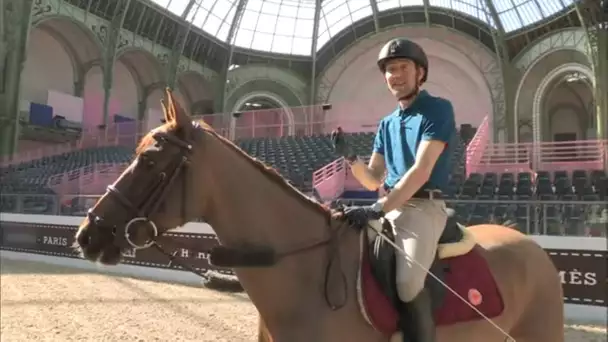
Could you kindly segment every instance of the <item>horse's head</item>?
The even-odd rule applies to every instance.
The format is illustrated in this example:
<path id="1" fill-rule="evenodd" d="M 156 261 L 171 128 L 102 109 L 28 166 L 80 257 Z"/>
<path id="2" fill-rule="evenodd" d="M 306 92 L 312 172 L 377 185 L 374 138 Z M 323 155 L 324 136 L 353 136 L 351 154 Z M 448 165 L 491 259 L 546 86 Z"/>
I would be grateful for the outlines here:
<path id="1" fill-rule="evenodd" d="M 210 135 L 205 133 L 207 129 L 197 128 L 188 115 L 174 98 L 170 90 L 166 90 L 166 100 L 162 104 L 166 123 L 146 134 L 138 147 L 133 161 L 112 185 L 108 186 L 107 191 L 91 209 L 76 234 L 76 243 L 86 259 L 107 264 L 117 264 L 120 260 L 122 251 L 131 248 L 139 249 L 148 247 L 153 239 L 170 229 L 180 226 L 195 218 L 201 217 L 204 209 L 208 202 L 201 192 L 191 190 L 199 189 L 201 184 L 213 184 L 202 163 L 210 145 L 204 143 Z"/>

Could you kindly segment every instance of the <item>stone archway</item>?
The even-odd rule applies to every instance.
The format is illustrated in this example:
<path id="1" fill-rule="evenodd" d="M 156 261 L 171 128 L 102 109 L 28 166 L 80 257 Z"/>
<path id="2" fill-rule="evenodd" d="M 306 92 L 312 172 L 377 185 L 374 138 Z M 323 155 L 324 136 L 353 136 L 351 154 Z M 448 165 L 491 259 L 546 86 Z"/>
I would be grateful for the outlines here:
<path id="1" fill-rule="evenodd" d="M 203 74 L 191 70 L 179 74 L 177 78 L 178 86 L 177 86 L 183 96 L 189 100 L 190 109 L 195 116 L 213 114 L 215 91 L 212 83 L 205 78 Z"/>
<path id="2" fill-rule="evenodd" d="M 576 63 L 566 63 L 555 68 L 546 75 L 541 82 L 534 95 L 533 104 L 532 126 L 533 140 L 534 142 L 538 142 L 542 141 L 542 134 L 541 136 L 542 128 L 542 113 L 543 111 L 542 104 L 551 83 L 556 81 L 559 77 L 563 77 L 569 73 L 575 72 L 583 75 L 594 84 L 594 76 L 593 72 L 589 67 Z"/>
<path id="3" fill-rule="evenodd" d="M 281 110 L 281 114 L 287 119 L 287 135 L 295 135 L 295 115 L 286 102 L 279 96 L 271 92 L 263 91 L 255 91 L 249 93 L 237 100 L 230 113 L 240 112 L 243 107 L 249 102 L 257 99 L 268 100 L 270 103 L 274 103 Z M 236 126 L 238 118 L 233 115 L 231 115 L 230 122 L 230 139 L 235 139 L 237 126 Z"/>
<path id="4" fill-rule="evenodd" d="M 147 119 L 147 115 L 150 109 L 156 109 L 160 110 L 160 104 L 158 100 L 153 103 L 148 100 L 154 91 L 160 89 L 166 81 L 165 71 L 161 64 L 155 56 L 148 51 L 140 48 L 128 47 L 118 52 L 116 58 L 116 63 L 119 63 L 127 69 L 137 88 L 137 94 L 136 99 L 124 99 L 131 102 L 137 100 L 130 105 L 137 105 L 137 114 L 135 118 L 141 121 Z M 114 88 L 112 93 L 115 94 L 116 90 Z M 118 85 L 114 84 L 113 88 Z"/>
<path id="5" fill-rule="evenodd" d="M 34 30 L 41 30 L 50 36 L 61 45 L 69 57 L 73 70 L 73 79 L 74 85 L 72 95 L 82 97 L 84 94 L 86 75 L 93 67 L 101 65 L 103 47 L 101 42 L 90 28 L 86 26 L 82 23 L 67 16 L 61 15 L 50 15 L 39 18 L 32 22 L 30 36 Z"/>

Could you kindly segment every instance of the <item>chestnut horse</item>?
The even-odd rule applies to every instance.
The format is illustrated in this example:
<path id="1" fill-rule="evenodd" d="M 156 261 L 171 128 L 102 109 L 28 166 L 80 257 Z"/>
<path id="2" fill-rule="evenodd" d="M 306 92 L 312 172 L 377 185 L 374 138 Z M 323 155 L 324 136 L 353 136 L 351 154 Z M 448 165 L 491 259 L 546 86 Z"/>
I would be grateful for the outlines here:
<path id="1" fill-rule="evenodd" d="M 221 247 L 217 255 L 231 256 L 236 275 L 260 314 L 260 341 L 289 342 L 383 342 L 400 340 L 385 329 L 395 329 L 388 320 L 371 322 L 372 313 L 395 320 L 388 307 L 380 307 L 383 298 L 364 267 L 363 234 L 353 229 L 328 209 L 303 195 L 273 170 L 248 155 L 203 122 L 193 122 L 167 89 L 163 106 L 166 122 L 146 135 L 139 145 L 135 159 L 91 209 L 76 233 L 76 244 L 85 259 L 110 265 L 120 262 L 121 252 L 131 248 L 162 248 L 160 241 L 172 241 L 163 233 L 198 218 L 204 218 L 214 229 Z M 510 336 L 518 342 L 563 342 L 563 295 L 558 273 L 548 255 L 541 247 L 521 233 L 505 226 L 484 224 L 462 230 L 473 243 L 464 251 L 443 254 L 454 264 L 475 259 L 457 259 L 460 254 L 477 255 L 482 262 L 474 272 L 490 274 L 495 285 L 477 285 L 469 290 L 469 301 L 492 321 L 478 317 L 462 318 L 465 312 L 455 304 L 445 304 L 438 317 L 437 342 L 481 342 L 504 341 Z M 478 276 L 462 266 L 455 266 L 447 277 L 463 275 L 472 279 Z M 491 314 L 483 306 L 492 301 L 501 303 L 500 310 Z M 457 278 L 442 278 L 450 285 L 458 284 Z M 497 294 L 484 290 L 492 286 Z M 459 313 L 460 321 L 449 315 Z"/>

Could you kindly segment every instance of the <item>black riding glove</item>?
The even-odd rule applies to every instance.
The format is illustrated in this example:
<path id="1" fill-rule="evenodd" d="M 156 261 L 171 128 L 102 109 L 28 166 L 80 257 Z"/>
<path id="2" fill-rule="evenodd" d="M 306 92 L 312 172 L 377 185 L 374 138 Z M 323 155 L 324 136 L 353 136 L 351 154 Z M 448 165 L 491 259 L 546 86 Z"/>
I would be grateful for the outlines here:
<path id="1" fill-rule="evenodd" d="M 331 134 L 331 139 L 334 151 L 337 154 L 344 157 L 346 159 L 351 162 L 355 161 L 357 157 L 353 152 L 344 135 L 344 133 L 339 130 L 334 130 Z"/>
<path id="2" fill-rule="evenodd" d="M 347 222 L 357 229 L 361 229 L 365 228 L 370 220 L 378 220 L 384 216 L 384 212 L 381 210 L 379 210 L 373 206 L 352 206 L 343 208 L 344 216 Z"/>

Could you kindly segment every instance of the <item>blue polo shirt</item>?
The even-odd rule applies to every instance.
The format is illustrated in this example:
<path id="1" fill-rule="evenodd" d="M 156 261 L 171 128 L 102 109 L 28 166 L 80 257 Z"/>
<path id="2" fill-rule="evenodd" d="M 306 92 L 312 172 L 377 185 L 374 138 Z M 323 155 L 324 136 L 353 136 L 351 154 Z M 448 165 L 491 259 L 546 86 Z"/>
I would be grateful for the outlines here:
<path id="1" fill-rule="evenodd" d="M 427 190 L 438 190 L 445 191 L 449 181 L 449 177 L 452 167 L 450 157 L 453 152 L 456 139 L 456 128 L 453 107 L 450 101 L 439 97 L 432 96 L 423 90 L 409 107 L 403 110 L 398 105 L 396 110 L 385 117 L 380 122 L 373 146 L 373 151 L 384 156 L 387 173 L 385 181 L 385 188 L 392 189 L 396 184 L 415 163 L 417 149 L 422 140 L 439 140 L 447 143 L 446 147 L 435 164 L 428 182 L 421 188 Z"/>

